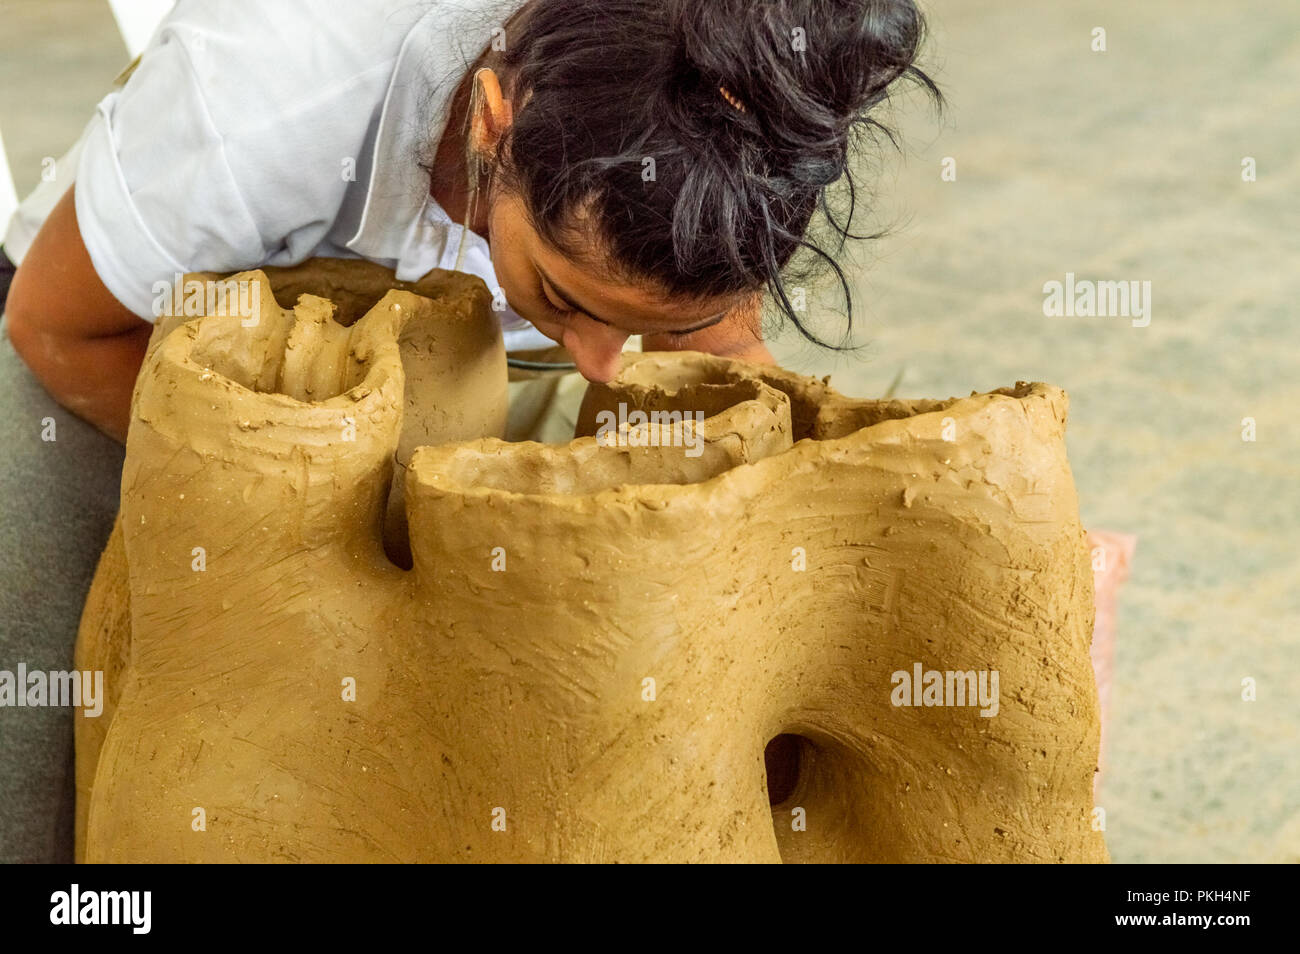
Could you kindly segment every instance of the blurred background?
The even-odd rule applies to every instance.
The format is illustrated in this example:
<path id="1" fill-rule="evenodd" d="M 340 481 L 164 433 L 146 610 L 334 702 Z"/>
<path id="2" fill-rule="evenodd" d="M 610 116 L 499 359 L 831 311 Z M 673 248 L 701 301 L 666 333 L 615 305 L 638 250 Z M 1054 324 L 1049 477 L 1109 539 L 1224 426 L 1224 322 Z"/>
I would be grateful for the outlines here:
<path id="1" fill-rule="evenodd" d="M 1051 0 L 929 0 L 932 36 L 924 63 L 948 99 L 942 119 L 918 96 L 903 96 L 882 119 L 901 131 L 902 152 L 872 150 L 862 160 L 862 180 L 872 195 L 858 229 L 889 228 L 887 236 L 848 251 L 858 352 L 835 355 L 781 335 L 772 349 L 793 370 L 826 375 L 846 394 L 872 396 L 945 397 L 1038 379 L 1064 387 L 1071 396 L 1069 447 L 1085 526 L 1137 536 L 1129 580 L 1120 592 L 1101 804 L 1112 857 L 1117 862 L 1300 861 L 1300 359 L 1300 4 L 1290 0 Z M 120 25 L 106 0 L 0 0 L 0 135 L 19 197 L 39 182 L 44 160 L 64 153 L 128 59 L 127 43 L 142 42 L 131 8 L 147 23 L 161 2 L 125 0 Z M 1081 279 L 1151 282 L 1150 324 L 1135 328 L 1127 318 L 1044 317 L 1043 286 L 1069 272 Z M 835 336 L 840 299 L 824 294 L 818 331 Z M 1256 701 L 1243 701 L 1242 679 L 1255 680 Z M 1255 441 L 1242 440 L 1244 418 L 1254 419 Z M 1254 182 L 1242 179 L 1246 158 L 1253 159 Z"/>

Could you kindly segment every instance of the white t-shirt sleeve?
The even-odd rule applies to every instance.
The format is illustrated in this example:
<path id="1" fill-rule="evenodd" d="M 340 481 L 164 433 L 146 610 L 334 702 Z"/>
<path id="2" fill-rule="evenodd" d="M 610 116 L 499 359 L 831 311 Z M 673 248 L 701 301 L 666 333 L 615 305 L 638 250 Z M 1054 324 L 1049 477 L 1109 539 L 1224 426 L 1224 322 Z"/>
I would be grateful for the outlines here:
<path id="1" fill-rule="evenodd" d="M 350 182 L 342 164 L 359 154 L 391 69 L 401 29 L 366 27 L 361 2 L 330 3 L 337 14 L 303 38 L 304 16 L 321 4 L 232 1 L 224 3 L 182 3 L 166 21 L 127 84 L 99 103 L 76 173 L 76 209 L 82 237 L 98 275 L 115 298 L 142 318 L 153 320 L 154 284 L 186 271 L 205 270 L 228 272 L 288 260 L 317 246 L 337 216 Z"/>
<path id="2" fill-rule="evenodd" d="M 198 269 L 230 270 L 266 258 L 259 230 L 232 173 L 221 134 L 208 115 L 204 94 L 182 43 L 172 40 L 150 50 L 125 88 L 115 91 L 98 104 L 76 174 L 76 212 L 82 237 L 101 281 L 125 307 L 151 321 L 155 281 L 172 279 L 175 273 Z"/>

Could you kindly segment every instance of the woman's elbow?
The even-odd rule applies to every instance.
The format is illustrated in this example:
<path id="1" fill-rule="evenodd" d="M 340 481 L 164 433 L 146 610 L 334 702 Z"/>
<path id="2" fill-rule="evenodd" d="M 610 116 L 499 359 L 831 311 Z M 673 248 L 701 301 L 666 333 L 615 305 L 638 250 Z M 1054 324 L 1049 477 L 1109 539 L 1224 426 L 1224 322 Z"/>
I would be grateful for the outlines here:
<path id="1" fill-rule="evenodd" d="M 44 382 L 49 370 L 58 365 L 62 347 L 58 338 L 43 330 L 33 302 L 23 292 L 22 284 L 18 279 L 20 269 L 5 305 L 4 325 L 6 337 L 14 350 L 27 366 Z"/>
<path id="2" fill-rule="evenodd" d="M 31 357 L 36 347 L 36 325 L 31 316 L 27 304 L 19 293 L 11 293 L 5 303 L 4 318 L 4 334 L 15 351 L 30 367 Z"/>

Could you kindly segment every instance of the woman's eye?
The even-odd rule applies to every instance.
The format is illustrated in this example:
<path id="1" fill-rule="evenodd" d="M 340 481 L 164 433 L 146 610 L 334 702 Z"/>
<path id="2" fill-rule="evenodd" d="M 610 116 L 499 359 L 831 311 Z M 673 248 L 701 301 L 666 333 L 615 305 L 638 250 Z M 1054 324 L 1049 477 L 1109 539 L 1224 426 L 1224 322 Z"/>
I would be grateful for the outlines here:
<path id="1" fill-rule="evenodd" d="M 540 296 L 548 308 L 557 314 L 564 315 L 570 313 L 570 309 L 564 306 L 556 304 L 555 300 L 548 291 L 544 285 L 539 285 L 539 292 Z"/>

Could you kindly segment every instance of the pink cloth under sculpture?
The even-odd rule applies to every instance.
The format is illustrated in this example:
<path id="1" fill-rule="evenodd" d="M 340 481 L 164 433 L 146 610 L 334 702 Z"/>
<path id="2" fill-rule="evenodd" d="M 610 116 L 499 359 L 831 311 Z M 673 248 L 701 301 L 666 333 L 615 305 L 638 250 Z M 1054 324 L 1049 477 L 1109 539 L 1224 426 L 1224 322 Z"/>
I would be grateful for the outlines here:
<path id="1" fill-rule="evenodd" d="M 1097 682 L 1101 720 L 1101 734 L 1098 772 L 1094 780 L 1094 791 L 1098 790 L 1105 766 L 1109 718 L 1109 700 L 1114 658 L 1117 598 L 1120 585 L 1127 579 L 1137 540 L 1135 536 L 1111 531 L 1094 530 L 1088 533 L 1088 537 L 1094 573 L 1094 587 L 1096 610 L 1091 656 Z"/>

